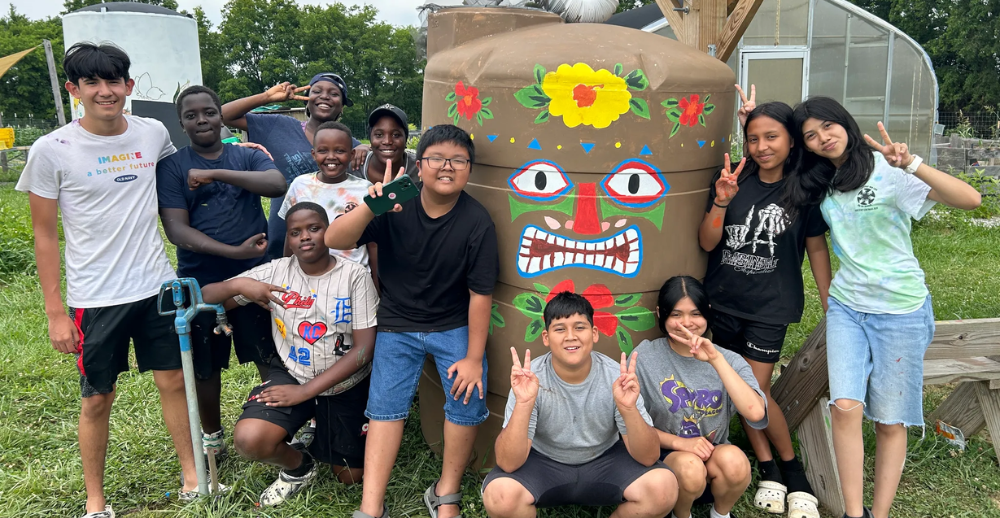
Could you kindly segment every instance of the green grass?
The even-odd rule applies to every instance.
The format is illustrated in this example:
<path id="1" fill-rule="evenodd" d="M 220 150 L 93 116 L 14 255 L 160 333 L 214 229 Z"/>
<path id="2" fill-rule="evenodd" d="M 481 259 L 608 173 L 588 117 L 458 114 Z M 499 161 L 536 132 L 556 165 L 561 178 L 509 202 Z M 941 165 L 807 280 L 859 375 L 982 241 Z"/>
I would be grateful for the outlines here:
<path id="1" fill-rule="evenodd" d="M 85 497 L 76 434 L 79 405 L 78 380 L 71 357 L 54 352 L 49 344 L 39 285 L 30 264 L 21 269 L 9 267 L 0 272 L 0 446 L 0 517 L 27 517 L 80 516 Z M 259 517 L 349 516 L 361 499 L 360 487 L 341 487 L 326 470 L 312 488 L 280 508 L 261 511 L 254 506 L 259 494 L 277 476 L 276 468 L 244 461 L 234 454 L 220 466 L 222 481 L 233 486 L 232 492 L 211 506 L 203 502 L 181 507 L 171 495 L 179 489 L 179 467 L 160 417 L 157 395 L 151 376 L 133 371 L 120 376 L 119 392 L 112 416 L 112 434 L 107 465 L 106 491 L 119 516 L 146 517 Z M 966 452 L 957 452 L 932 433 L 920 442 L 919 431 L 912 431 L 905 474 L 896 500 L 895 515 L 911 517 L 1000 517 L 1000 479 L 995 450 L 983 434 L 970 438 Z M 948 219 L 920 224 L 914 231 L 914 244 L 933 292 L 938 319 L 1000 317 L 1000 253 L 1000 233 Z M 429 452 L 421 436 L 416 409 L 407 423 L 405 438 L 390 484 L 388 502 L 394 516 L 427 516 L 420 494 L 439 474 L 441 459 Z M 0 184 L 0 238 L 14 234 L 21 243 L 7 239 L 0 248 L 22 247 L 28 197 Z M 246 366 L 226 371 L 223 376 L 223 418 L 231 430 L 244 397 L 257 378 L 254 368 Z M 807 274 L 807 309 L 802 322 L 790 328 L 787 353 L 792 354 L 821 316 L 811 275 Z M 478 493 L 478 480 L 472 473 L 464 479 L 464 515 L 468 518 L 486 517 Z M 607 517 L 612 509 L 570 508 L 540 511 L 539 516 L 554 518 Z M 733 513 L 741 518 L 763 518 L 771 516 L 752 508 L 749 491 Z M 928 412 L 948 394 L 948 386 L 928 389 L 924 406 Z M 750 451 L 739 425 L 733 428 L 732 441 Z M 870 454 L 865 465 L 869 492 L 874 465 Z M 874 451 L 874 433 L 866 427 L 866 451 Z M 695 517 L 707 517 L 707 508 L 696 509 Z"/>

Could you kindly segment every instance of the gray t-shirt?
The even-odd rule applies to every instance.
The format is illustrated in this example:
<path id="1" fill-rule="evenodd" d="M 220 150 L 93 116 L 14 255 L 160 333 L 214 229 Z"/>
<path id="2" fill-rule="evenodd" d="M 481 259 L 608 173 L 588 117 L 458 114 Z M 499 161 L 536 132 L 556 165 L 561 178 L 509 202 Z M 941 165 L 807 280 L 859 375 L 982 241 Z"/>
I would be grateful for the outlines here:
<path id="1" fill-rule="evenodd" d="M 625 423 L 616 406 L 612 390 L 613 383 L 620 376 L 620 364 L 601 353 L 591 352 L 592 366 L 589 375 L 582 383 L 574 385 L 564 382 L 553 370 L 551 352 L 532 360 L 531 367 L 539 381 L 540 387 L 529 422 L 528 437 L 536 451 L 560 463 L 571 465 L 580 465 L 595 459 L 614 445 L 619 439 L 619 434 L 627 435 Z M 506 427 L 514 409 L 516 401 L 513 390 L 509 395 L 505 413 L 504 427 Z M 640 395 L 636 407 L 647 424 L 653 424 Z"/>
<path id="2" fill-rule="evenodd" d="M 656 429 L 684 438 L 704 436 L 714 444 L 728 444 L 729 426 L 732 417 L 737 414 L 737 409 L 728 394 L 717 371 L 708 363 L 678 354 L 668 345 L 666 337 L 644 341 L 635 349 L 638 353 L 638 363 L 636 371 L 647 410 L 652 417 Z M 750 387 L 764 397 L 750 367 L 742 356 L 717 346 L 718 351 Z M 748 422 L 753 429 L 765 429 L 769 423 L 766 415 L 761 421 Z"/>

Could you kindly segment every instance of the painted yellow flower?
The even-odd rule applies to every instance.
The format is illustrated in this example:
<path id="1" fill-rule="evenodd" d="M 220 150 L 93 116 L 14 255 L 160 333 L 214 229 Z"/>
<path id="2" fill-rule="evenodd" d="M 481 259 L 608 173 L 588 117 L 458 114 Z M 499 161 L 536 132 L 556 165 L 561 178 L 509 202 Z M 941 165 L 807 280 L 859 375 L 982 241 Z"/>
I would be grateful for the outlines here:
<path id="1" fill-rule="evenodd" d="M 589 125 L 598 128 L 606 128 L 621 115 L 629 111 L 631 95 L 625 80 L 604 69 L 594 70 L 586 64 L 578 63 L 572 66 L 565 64 L 560 65 L 555 72 L 547 72 L 541 84 L 543 91 L 551 100 L 548 109 L 552 116 L 562 116 L 565 124 L 569 127 L 575 127 L 581 124 Z"/>

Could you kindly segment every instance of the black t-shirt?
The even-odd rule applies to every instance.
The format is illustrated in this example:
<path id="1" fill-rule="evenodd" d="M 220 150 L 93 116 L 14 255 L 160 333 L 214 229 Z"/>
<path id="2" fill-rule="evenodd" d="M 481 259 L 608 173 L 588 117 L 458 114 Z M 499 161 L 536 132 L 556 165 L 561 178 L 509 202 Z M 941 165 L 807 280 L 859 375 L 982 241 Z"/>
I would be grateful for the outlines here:
<path id="1" fill-rule="evenodd" d="M 446 214 L 434 220 L 425 213 L 419 198 L 403 204 L 403 211 L 396 213 L 389 212 L 376 217 L 369 223 L 358 242 L 359 246 L 372 242 L 378 244 L 378 273 L 382 295 L 378 315 L 379 329 L 401 332 L 421 332 L 444 331 L 468 325 L 469 291 L 485 295 L 492 294 L 499 274 L 499 261 L 495 226 L 486 209 L 468 194 L 462 191 L 455 206 Z"/>
<path id="2" fill-rule="evenodd" d="M 805 242 L 807 237 L 823 235 L 828 228 L 817 205 L 800 211 L 791 223 L 780 204 L 780 200 L 784 179 L 770 184 L 763 182 L 755 173 L 739 183 L 739 191 L 730 203 L 725 215 L 722 240 L 709 255 L 705 284 L 713 308 L 738 317 L 763 323 L 784 324 L 798 322 L 801 318 L 804 304 L 803 283 L 801 269 L 805 254 Z M 710 211 L 716 195 L 713 182 L 706 211 Z"/>

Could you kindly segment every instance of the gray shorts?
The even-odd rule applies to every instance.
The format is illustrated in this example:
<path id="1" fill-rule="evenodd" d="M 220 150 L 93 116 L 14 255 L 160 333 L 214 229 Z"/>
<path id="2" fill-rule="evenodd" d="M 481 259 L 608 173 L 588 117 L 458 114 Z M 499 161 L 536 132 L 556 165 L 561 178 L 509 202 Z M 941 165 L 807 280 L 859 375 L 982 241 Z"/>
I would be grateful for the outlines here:
<path id="1" fill-rule="evenodd" d="M 668 469 L 660 460 L 648 468 L 631 458 L 623 441 L 619 441 L 593 461 L 578 465 L 568 465 L 557 462 L 531 449 L 525 463 L 513 473 L 508 473 L 495 466 L 484 480 L 483 489 L 494 480 L 505 477 L 514 479 L 527 489 L 534 498 L 534 505 L 538 508 L 568 505 L 599 506 L 611 506 L 620 504 L 625 501 L 623 494 L 626 488 L 647 472 L 657 469 Z"/>

